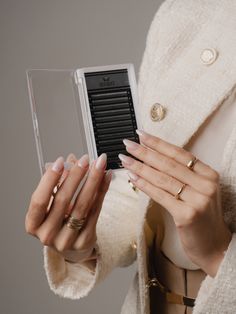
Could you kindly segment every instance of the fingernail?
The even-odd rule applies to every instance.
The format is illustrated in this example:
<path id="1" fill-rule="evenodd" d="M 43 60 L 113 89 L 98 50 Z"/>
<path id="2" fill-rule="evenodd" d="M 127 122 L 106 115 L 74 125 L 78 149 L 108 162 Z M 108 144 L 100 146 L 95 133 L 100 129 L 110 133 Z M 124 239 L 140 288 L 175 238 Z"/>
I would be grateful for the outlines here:
<path id="1" fill-rule="evenodd" d="M 54 172 L 60 172 L 64 167 L 64 159 L 61 155 L 60 158 L 59 156 L 53 164 L 52 169 Z"/>
<path id="2" fill-rule="evenodd" d="M 90 170 L 93 169 L 93 168 L 95 164 L 96 160 L 93 160 L 90 164 L 90 168 L 89 166 Z"/>
<path id="3" fill-rule="evenodd" d="M 142 130 L 136 129 L 136 133 L 141 137 L 143 138 L 147 137 L 148 134 Z"/>
<path id="4" fill-rule="evenodd" d="M 123 143 L 126 144 L 124 145 L 131 149 L 137 149 L 139 146 L 140 145 L 135 142 L 127 139 L 123 139 Z"/>
<path id="5" fill-rule="evenodd" d="M 70 153 L 67 158 L 67 161 L 70 162 L 75 163 L 77 159 L 76 160 L 76 156 L 72 153 Z"/>
<path id="6" fill-rule="evenodd" d="M 112 169 L 110 169 L 106 172 L 106 176 L 105 174 L 107 181 L 108 179 L 109 183 L 112 178 Z"/>
<path id="7" fill-rule="evenodd" d="M 89 158 L 88 154 L 83 155 L 80 159 L 79 158 L 78 165 L 79 167 L 84 168 L 88 167 L 89 163 Z"/>
<path id="8" fill-rule="evenodd" d="M 53 163 L 52 162 L 49 162 L 45 163 L 45 169 L 47 170 Z"/>
<path id="9" fill-rule="evenodd" d="M 130 172 L 127 173 L 130 178 L 134 181 L 136 181 L 138 178 L 138 176 L 132 172 L 128 171 Z"/>
<path id="10" fill-rule="evenodd" d="M 132 164 L 134 160 L 131 158 L 127 156 L 122 154 L 118 154 L 119 159 L 128 165 L 131 165 Z"/>
<path id="11" fill-rule="evenodd" d="M 100 169 L 100 170 L 104 168 L 107 160 L 107 156 L 106 153 L 103 153 L 103 155 L 102 153 L 96 161 L 95 167 L 96 169 Z"/>
<path id="12" fill-rule="evenodd" d="M 71 169 L 74 164 L 75 163 L 66 161 L 64 164 L 64 169 L 68 171 Z"/>

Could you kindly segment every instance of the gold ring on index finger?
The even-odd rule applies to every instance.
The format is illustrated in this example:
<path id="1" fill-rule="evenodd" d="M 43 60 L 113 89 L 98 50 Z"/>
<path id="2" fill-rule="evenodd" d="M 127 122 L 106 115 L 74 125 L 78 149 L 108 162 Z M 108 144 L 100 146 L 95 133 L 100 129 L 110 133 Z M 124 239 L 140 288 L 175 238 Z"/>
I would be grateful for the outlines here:
<path id="1" fill-rule="evenodd" d="M 56 194 L 59 189 L 59 188 L 61 184 L 61 182 L 59 182 L 54 188 L 52 194 L 52 195 L 54 198 Z"/>
<path id="2" fill-rule="evenodd" d="M 47 207 L 47 212 L 49 212 L 50 208 L 51 208 L 55 198 L 57 192 L 59 188 L 61 183 L 59 182 L 54 188 L 50 198 L 49 203 Z"/>
<path id="3" fill-rule="evenodd" d="M 58 191 L 60 187 L 64 181 L 67 175 L 66 176 L 64 172 L 66 171 L 70 171 L 71 168 L 74 164 L 74 162 L 70 162 L 66 161 L 64 164 L 64 171 L 57 184 L 54 188 L 52 194 L 53 197 L 55 197 L 55 196 Z"/>

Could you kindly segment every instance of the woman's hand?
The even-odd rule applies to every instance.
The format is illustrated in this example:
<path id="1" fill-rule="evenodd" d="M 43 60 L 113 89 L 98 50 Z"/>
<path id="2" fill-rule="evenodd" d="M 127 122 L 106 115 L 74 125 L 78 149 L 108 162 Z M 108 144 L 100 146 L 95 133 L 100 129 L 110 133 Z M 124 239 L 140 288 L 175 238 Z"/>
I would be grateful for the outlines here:
<path id="1" fill-rule="evenodd" d="M 125 139 L 124 143 L 128 152 L 143 162 L 141 162 L 125 155 L 119 154 L 123 166 L 130 170 L 130 178 L 132 183 L 158 203 L 167 209 L 173 218 L 177 228 L 184 249 L 190 259 L 212 277 L 216 275 L 219 266 L 224 256 L 224 251 L 228 248 L 232 235 L 223 219 L 222 213 L 219 183 L 219 174 L 209 166 L 198 160 L 192 170 L 186 166 L 190 160 L 194 158 L 192 154 L 180 147 L 171 144 L 157 137 L 148 134 L 142 131 L 136 130 L 140 137 L 140 143 L 144 145 Z M 184 183 L 185 185 L 178 200 L 175 196 Z"/>
<path id="2" fill-rule="evenodd" d="M 66 259 L 73 262 L 81 262 L 96 258 L 93 253 L 96 246 L 96 225 L 105 195 L 109 187 L 112 173 L 110 169 L 105 175 L 107 157 L 104 153 L 96 160 L 92 164 L 89 171 L 89 162 L 88 155 L 83 155 L 78 161 L 72 153 L 66 160 L 73 164 L 69 171 L 64 168 L 64 160 L 60 156 L 46 171 L 42 177 L 35 191 L 33 192 L 25 220 L 25 226 L 26 232 L 38 238 L 42 244 L 52 247 Z M 70 213 L 77 219 L 86 218 L 84 227 L 79 231 L 69 228 L 65 223 L 65 219 Z M 78 187 L 86 174 L 87 178 L 73 203 L 72 199 Z M 57 191 L 52 200 L 52 196 L 56 186 L 59 186 Z"/>

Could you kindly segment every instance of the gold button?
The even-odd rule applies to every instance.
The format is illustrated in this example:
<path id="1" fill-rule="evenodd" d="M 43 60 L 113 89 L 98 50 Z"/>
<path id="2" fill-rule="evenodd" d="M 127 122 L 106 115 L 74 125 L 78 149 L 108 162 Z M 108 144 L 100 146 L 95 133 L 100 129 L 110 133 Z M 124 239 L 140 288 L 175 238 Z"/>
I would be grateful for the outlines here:
<path id="1" fill-rule="evenodd" d="M 136 251 L 137 249 L 137 245 L 136 241 L 132 241 L 130 245 L 131 245 L 132 249 Z"/>
<path id="2" fill-rule="evenodd" d="M 165 114 L 165 109 L 161 104 L 157 103 L 153 104 L 155 105 L 152 105 L 150 112 L 151 118 L 153 121 L 160 121 L 164 118 Z"/>
<path id="3" fill-rule="evenodd" d="M 213 64 L 217 58 L 218 54 L 216 50 L 213 48 L 208 48 L 203 50 L 200 57 L 203 64 L 208 65 Z"/>

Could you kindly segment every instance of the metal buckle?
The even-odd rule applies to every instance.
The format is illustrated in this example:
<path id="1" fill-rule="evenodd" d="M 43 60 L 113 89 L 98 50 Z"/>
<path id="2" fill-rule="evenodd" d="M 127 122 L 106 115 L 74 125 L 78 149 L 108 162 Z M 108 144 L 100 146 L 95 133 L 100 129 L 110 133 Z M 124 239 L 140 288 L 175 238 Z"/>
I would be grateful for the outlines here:
<path id="1" fill-rule="evenodd" d="M 128 182 L 131 186 L 134 191 L 137 192 L 139 191 L 137 187 L 132 183 L 130 179 L 128 179 Z"/>
<path id="2" fill-rule="evenodd" d="M 170 303 L 184 305 L 190 307 L 194 307 L 195 303 L 195 299 L 194 298 L 190 298 L 176 293 L 172 292 L 167 288 L 162 285 L 156 277 L 152 277 L 154 278 L 149 278 L 146 285 L 146 289 L 148 289 L 153 286 L 153 287 L 157 287 L 159 288 L 161 292 L 165 294 L 166 301 Z"/>

